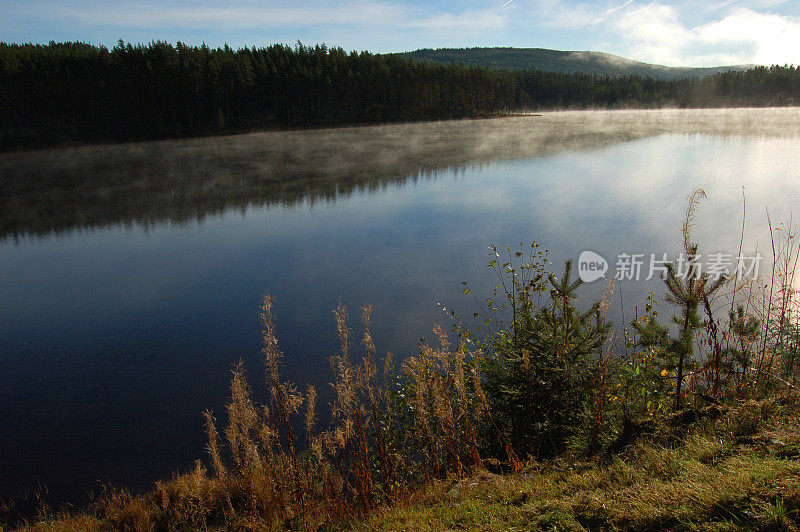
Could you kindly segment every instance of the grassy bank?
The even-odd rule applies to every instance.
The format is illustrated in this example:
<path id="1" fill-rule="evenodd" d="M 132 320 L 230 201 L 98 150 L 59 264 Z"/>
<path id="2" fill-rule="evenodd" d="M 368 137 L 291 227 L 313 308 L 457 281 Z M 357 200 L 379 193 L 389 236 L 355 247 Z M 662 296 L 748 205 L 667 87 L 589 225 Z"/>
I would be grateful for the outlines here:
<path id="1" fill-rule="evenodd" d="M 352 528 L 360 530 L 438 530 L 471 529 L 491 530 L 534 529 L 559 530 L 796 530 L 800 521 L 800 413 L 797 393 L 789 393 L 766 400 L 742 402 L 728 409 L 710 410 L 714 415 L 695 422 L 679 422 L 665 418 L 655 425 L 655 433 L 643 437 L 623 452 L 594 463 L 564 459 L 548 463 L 530 462 L 520 474 L 500 476 L 488 473 L 431 483 L 415 494 L 409 502 L 382 511 Z"/>
<path id="2" fill-rule="evenodd" d="M 390 505 L 379 505 L 369 513 L 342 519 L 330 528 L 361 530 L 451 530 L 455 529 L 522 530 L 798 530 L 800 519 L 800 393 L 789 391 L 759 401 L 753 400 L 707 409 L 693 422 L 677 416 L 665 416 L 654 423 L 652 432 L 639 438 L 624 451 L 591 461 L 566 457 L 551 461 L 529 461 L 520 472 L 506 475 L 483 471 L 465 476 L 431 480 Z M 176 479 L 146 497 L 133 499 L 120 494 L 110 497 L 96 513 L 77 516 L 51 515 L 32 523 L 28 530 L 65 530 L 156 529 L 165 512 L 182 512 L 184 520 L 192 514 L 191 497 L 196 508 L 218 496 L 202 469 Z M 252 528 L 283 528 L 265 523 L 251 523 Z M 173 497 L 180 492 L 185 499 L 182 505 Z M 228 529 L 221 522 L 209 529 Z"/>

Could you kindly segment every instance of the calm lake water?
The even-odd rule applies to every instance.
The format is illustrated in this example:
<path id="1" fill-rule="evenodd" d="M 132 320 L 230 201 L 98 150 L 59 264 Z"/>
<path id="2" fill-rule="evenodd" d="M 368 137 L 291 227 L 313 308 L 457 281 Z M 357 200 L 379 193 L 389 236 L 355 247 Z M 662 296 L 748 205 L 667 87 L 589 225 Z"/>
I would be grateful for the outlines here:
<path id="1" fill-rule="evenodd" d="M 551 113 L 538 117 L 356 128 L 0 154 L 0 498 L 7 499 L 45 483 L 53 500 L 81 501 L 102 482 L 144 488 L 204 457 L 203 409 L 212 408 L 221 416 L 233 363 L 244 359 L 254 388 L 262 391 L 258 311 L 264 293 L 275 296 L 279 339 L 286 358 L 285 378 L 317 385 L 325 399 L 329 378 L 327 358 L 336 350 L 333 310 L 340 299 L 356 318 L 365 302 L 374 305 L 373 332 L 379 350 L 408 355 L 436 321 L 448 325 L 437 301 L 471 316 L 475 302 L 461 294 L 461 281 L 470 281 L 479 297 L 496 284 L 487 265 L 487 246 L 536 241 L 548 248 L 555 268 L 589 248 L 613 262 L 619 253 L 679 253 L 680 227 L 687 195 L 702 185 L 708 194 L 698 213 L 695 236 L 704 252 L 738 252 L 744 191 L 748 205 L 744 251 L 768 250 L 767 207 L 774 223 L 787 220 L 800 195 L 800 114 L 797 109 L 759 110 Z M 625 317 L 616 305 L 611 318 L 621 324 L 656 282 L 622 282 Z M 587 300 L 602 293 L 601 280 L 584 288 Z"/>

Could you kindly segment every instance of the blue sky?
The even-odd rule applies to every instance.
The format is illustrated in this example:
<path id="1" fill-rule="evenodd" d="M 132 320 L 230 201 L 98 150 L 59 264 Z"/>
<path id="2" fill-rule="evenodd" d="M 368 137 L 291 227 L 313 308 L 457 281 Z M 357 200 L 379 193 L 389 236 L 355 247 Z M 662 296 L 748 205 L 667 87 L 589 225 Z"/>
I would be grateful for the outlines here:
<path id="1" fill-rule="evenodd" d="M 590 1 L 560 0 L 429 0 L 314 0 L 304 1 L 264 0 L 230 0 L 213 2 L 206 0 L 85 1 L 65 0 L 0 0 L 0 40 L 8 42 L 39 42 L 77 40 L 112 46 L 120 38 L 130 42 L 148 42 L 156 39 L 197 44 L 244 46 L 284 42 L 325 43 L 351 49 L 385 52 L 431 47 L 507 46 L 604 51 L 639 60 L 674 66 L 709 66 L 725 64 L 800 64 L 800 2 L 793 0 L 710 0 L 682 1 L 612 0 Z"/>

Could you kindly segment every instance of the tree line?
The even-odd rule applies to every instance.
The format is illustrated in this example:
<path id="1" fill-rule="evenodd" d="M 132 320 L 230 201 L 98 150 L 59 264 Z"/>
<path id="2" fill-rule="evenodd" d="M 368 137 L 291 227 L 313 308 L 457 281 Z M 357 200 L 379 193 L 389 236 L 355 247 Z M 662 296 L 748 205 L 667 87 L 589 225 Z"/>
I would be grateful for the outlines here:
<path id="1" fill-rule="evenodd" d="M 700 79 L 666 81 L 640 76 L 614 77 L 546 72 L 492 70 L 458 64 L 443 65 L 416 61 L 394 55 L 381 55 L 326 47 L 276 44 L 260 48 L 215 48 L 156 42 L 135 45 L 120 41 L 113 49 L 77 42 L 38 44 L 0 44 L 0 148 L 8 149 L 78 142 L 136 140 L 233 133 L 267 128 L 274 129 L 414 120 L 489 116 L 514 110 L 552 108 L 759 105 L 793 105 L 800 96 L 800 75 L 795 67 L 759 67 L 743 72 L 728 72 Z"/>

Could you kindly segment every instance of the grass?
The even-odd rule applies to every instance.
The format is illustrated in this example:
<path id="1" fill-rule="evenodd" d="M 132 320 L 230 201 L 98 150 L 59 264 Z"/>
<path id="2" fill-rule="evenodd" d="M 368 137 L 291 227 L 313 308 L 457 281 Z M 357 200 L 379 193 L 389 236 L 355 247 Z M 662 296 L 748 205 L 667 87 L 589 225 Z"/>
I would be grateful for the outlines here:
<path id="1" fill-rule="evenodd" d="M 501 476 L 483 473 L 466 479 L 449 479 L 428 484 L 406 503 L 379 511 L 367 520 L 353 525 L 356 530 L 442 530 L 465 529 L 496 530 L 662 530 L 666 529 L 717 530 L 796 530 L 800 525 L 800 456 L 797 452 L 800 439 L 798 395 L 784 396 L 782 406 L 775 402 L 744 404 L 712 424 L 699 423 L 680 429 L 686 433 L 678 445 L 669 447 L 654 437 L 641 441 L 608 462 L 580 463 L 557 461 L 545 464 L 531 463 L 523 473 Z M 776 409 L 769 419 L 745 444 L 733 427 L 740 416 L 765 407 Z"/>

